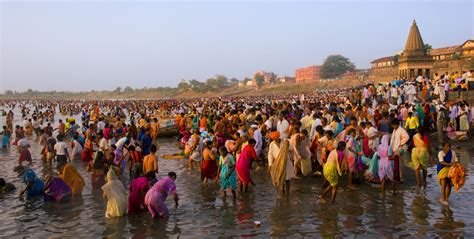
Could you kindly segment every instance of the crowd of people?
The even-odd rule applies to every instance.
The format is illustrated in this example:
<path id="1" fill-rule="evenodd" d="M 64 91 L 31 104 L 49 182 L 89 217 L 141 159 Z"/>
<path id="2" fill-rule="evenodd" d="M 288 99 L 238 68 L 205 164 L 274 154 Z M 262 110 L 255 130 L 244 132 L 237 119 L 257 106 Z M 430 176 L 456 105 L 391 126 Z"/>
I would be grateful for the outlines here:
<path id="1" fill-rule="evenodd" d="M 80 196 L 86 183 L 71 161 L 83 161 L 89 173 L 93 190 L 101 190 L 107 202 L 106 217 L 116 217 L 148 210 L 153 218 L 167 216 L 169 212 L 165 204 L 168 195 L 173 198 L 177 208 L 179 200 L 175 183 L 178 175 L 171 171 L 166 178 L 156 179 L 159 167 L 157 134 L 165 127 L 173 127 L 183 153 L 174 156 L 185 159 L 188 170 L 199 170 L 203 184 L 220 182 L 221 196 L 251 193 L 248 187 L 257 187 L 251 176 L 256 173 L 268 173 L 278 194 L 289 195 L 291 191 L 290 183 L 305 177 L 323 178 L 323 185 L 316 201 L 326 203 L 326 194 L 331 193 L 330 203 L 334 204 L 341 180 L 345 178 L 348 190 L 356 190 L 362 182 L 381 185 L 381 196 L 385 196 L 386 183 L 391 183 L 392 193 L 396 194 L 397 185 L 403 183 L 405 165 L 415 171 L 417 189 L 427 189 L 427 167 L 437 164 L 438 182 L 443 190 L 439 202 L 446 206 L 453 185 L 458 191 L 464 182 L 464 167 L 460 164 L 450 142 L 469 139 L 474 109 L 466 102 L 448 96 L 451 88 L 449 76 L 437 76 L 432 80 L 420 76 L 414 80 L 395 79 L 391 82 L 331 91 L 318 91 L 308 94 L 169 100 L 77 101 L 55 101 L 45 100 L 25 101 L 5 100 L 0 103 L 6 115 L 6 123 L 2 132 L 2 148 L 17 147 L 19 164 L 16 170 L 23 179 L 24 185 L 20 195 L 43 196 L 45 200 L 61 202 Z M 30 147 L 32 143 L 41 145 L 40 156 L 46 166 L 55 165 L 58 173 L 42 179 L 24 163 L 33 164 Z M 14 110 L 20 110 L 23 122 L 13 128 Z M 65 121 L 55 119 L 57 111 L 67 116 Z M 160 121 L 172 119 L 172 125 L 163 126 Z M 433 144 L 441 147 L 439 153 L 433 152 Z M 2 189 L 8 185 L 3 179 L 0 183 Z M 429 137 L 433 133 L 437 134 L 436 141 Z"/>

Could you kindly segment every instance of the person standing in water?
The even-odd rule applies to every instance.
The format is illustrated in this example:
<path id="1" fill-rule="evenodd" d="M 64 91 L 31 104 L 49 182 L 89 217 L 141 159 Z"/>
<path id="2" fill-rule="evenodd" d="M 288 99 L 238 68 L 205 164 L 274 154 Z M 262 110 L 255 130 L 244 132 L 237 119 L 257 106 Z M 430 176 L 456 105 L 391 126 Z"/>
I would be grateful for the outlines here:
<path id="1" fill-rule="evenodd" d="M 450 167 L 458 162 L 456 154 L 451 148 L 451 143 L 444 143 L 442 150 L 438 154 L 438 158 L 439 162 L 437 166 L 437 173 L 438 181 L 441 187 L 441 196 L 439 200 L 441 204 L 446 206 L 449 204 L 448 201 L 451 191 L 452 185 L 451 180 L 448 175 Z"/>
<path id="2" fill-rule="evenodd" d="M 221 164 L 221 169 L 220 173 L 221 181 L 221 188 L 222 196 L 226 198 L 226 191 L 230 189 L 234 198 L 236 198 L 237 180 L 235 168 L 235 160 L 233 155 L 227 151 L 226 147 L 223 146 L 219 148 Z"/>
<path id="3" fill-rule="evenodd" d="M 146 193 L 145 200 L 145 204 L 147 205 L 148 209 L 152 215 L 152 218 L 165 217 L 169 215 L 169 212 L 166 206 L 165 202 L 168 196 L 171 195 L 175 202 L 175 210 L 178 206 L 179 199 L 176 188 L 175 181 L 177 177 L 176 172 L 169 172 L 167 177 L 161 179 L 153 185 L 151 189 Z"/>
<path id="4" fill-rule="evenodd" d="M 334 204 L 337 192 L 338 182 L 339 176 L 342 176 L 342 171 L 339 163 L 344 161 L 346 156 L 345 153 L 346 144 L 344 141 L 340 141 L 337 146 L 337 148 L 331 151 L 327 159 L 327 160 L 323 166 L 323 174 L 326 180 L 323 186 L 323 190 L 319 196 L 319 201 L 323 203 L 326 202 L 325 197 L 327 193 L 331 190 L 332 192 L 331 200 L 331 204 Z"/>

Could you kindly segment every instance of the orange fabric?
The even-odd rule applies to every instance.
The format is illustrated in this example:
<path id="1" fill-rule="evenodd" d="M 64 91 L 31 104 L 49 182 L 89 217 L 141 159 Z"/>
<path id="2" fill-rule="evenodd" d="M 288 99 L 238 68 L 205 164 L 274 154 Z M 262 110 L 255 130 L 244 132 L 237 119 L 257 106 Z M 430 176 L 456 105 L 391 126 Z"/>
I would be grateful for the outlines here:
<path id="1" fill-rule="evenodd" d="M 451 166 L 448 173 L 448 178 L 450 178 L 452 183 L 454 187 L 456 192 L 458 192 L 460 188 L 464 185 L 465 181 L 465 168 L 460 164 L 455 164 Z"/>

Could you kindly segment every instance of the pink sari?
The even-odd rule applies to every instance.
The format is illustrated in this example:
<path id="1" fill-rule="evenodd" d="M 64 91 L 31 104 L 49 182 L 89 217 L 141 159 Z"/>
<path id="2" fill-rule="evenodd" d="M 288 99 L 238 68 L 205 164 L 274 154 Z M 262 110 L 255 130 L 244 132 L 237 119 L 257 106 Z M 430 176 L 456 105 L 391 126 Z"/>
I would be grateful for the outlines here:
<path id="1" fill-rule="evenodd" d="M 238 160 L 237 159 L 236 167 L 236 171 L 240 182 L 246 185 L 250 184 L 251 180 L 250 173 L 252 161 L 257 159 L 257 157 L 256 153 L 254 149 L 251 145 L 247 145 L 242 151 Z"/>
<path id="2" fill-rule="evenodd" d="M 129 187 L 128 208 L 128 214 L 138 213 L 142 211 L 142 210 L 146 208 L 146 206 L 144 202 L 145 195 L 149 188 L 149 186 L 148 181 L 146 177 L 139 177 L 141 178 L 137 178 L 132 181 Z"/>

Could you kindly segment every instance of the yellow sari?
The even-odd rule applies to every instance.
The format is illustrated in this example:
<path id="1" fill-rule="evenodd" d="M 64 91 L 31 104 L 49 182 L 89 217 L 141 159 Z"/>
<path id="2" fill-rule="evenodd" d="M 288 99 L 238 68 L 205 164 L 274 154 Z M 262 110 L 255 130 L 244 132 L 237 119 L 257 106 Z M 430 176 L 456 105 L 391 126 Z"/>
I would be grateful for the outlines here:
<path id="1" fill-rule="evenodd" d="M 413 169 L 417 170 L 420 166 L 426 170 L 429 157 L 428 145 L 424 142 L 420 134 L 417 133 L 413 138 L 414 146 L 412 150 L 412 162 L 410 165 Z"/>
<path id="2" fill-rule="evenodd" d="M 283 140 L 280 145 L 280 150 L 276 159 L 273 163 L 273 164 L 270 171 L 273 185 L 278 188 L 282 186 L 286 179 L 286 167 L 288 158 L 289 146 L 289 141 L 287 140 Z"/>
<path id="3" fill-rule="evenodd" d="M 74 166 L 70 164 L 66 164 L 66 166 L 64 167 L 60 177 L 71 189 L 72 193 L 72 195 L 81 195 L 85 184 L 83 179 L 79 173 Z"/>

